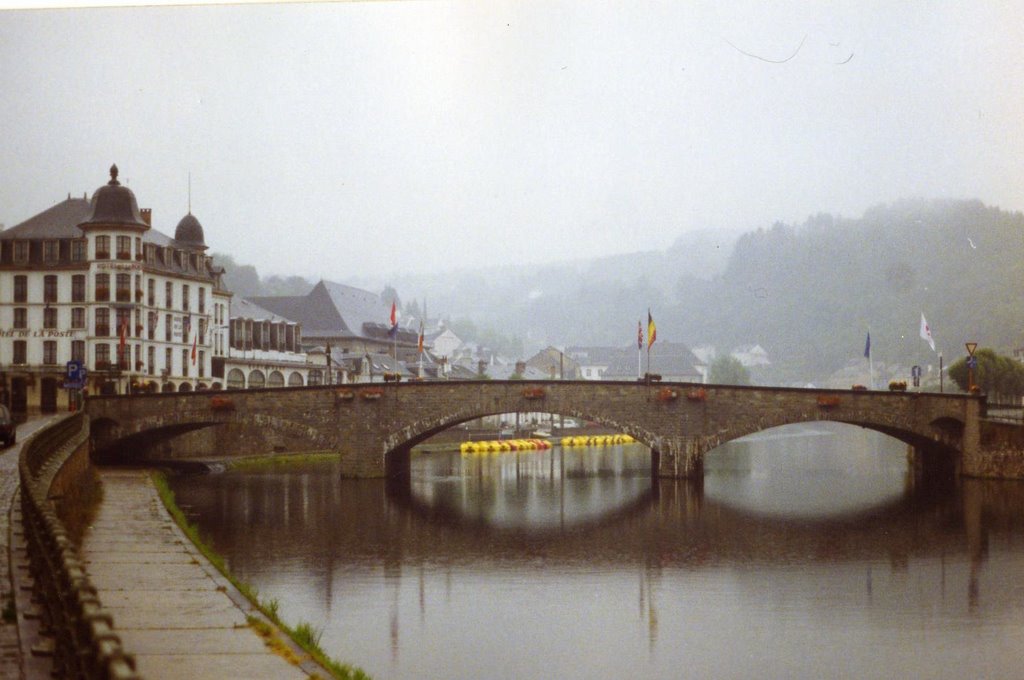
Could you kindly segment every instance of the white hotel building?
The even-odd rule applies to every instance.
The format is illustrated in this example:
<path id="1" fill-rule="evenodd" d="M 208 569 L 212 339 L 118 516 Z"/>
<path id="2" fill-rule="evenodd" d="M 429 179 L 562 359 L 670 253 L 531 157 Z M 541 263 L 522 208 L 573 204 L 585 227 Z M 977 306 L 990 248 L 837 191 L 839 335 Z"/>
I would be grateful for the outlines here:
<path id="1" fill-rule="evenodd" d="M 222 287 L 222 272 L 206 254 L 202 225 L 190 213 L 180 220 L 172 239 L 151 227 L 151 211 L 139 209 L 133 191 L 119 184 L 115 165 L 109 183 L 97 189 L 91 200 L 69 198 L 16 226 L 0 232 L 0 400 L 17 410 L 31 413 L 66 410 L 75 392 L 65 388 L 68 361 L 79 361 L 87 368 L 85 387 L 89 393 L 122 393 L 127 390 L 182 391 L 223 387 L 211 374 L 213 356 L 226 353 L 230 293 Z"/>

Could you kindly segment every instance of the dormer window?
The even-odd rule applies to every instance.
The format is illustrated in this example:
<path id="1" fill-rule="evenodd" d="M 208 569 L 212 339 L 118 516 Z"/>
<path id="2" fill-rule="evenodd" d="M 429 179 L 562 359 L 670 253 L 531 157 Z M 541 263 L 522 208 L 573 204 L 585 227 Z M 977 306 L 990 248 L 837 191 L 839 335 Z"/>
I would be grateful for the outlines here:
<path id="1" fill-rule="evenodd" d="M 29 259 L 29 242 L 25 241 L 15 241 L 14 244 L 13 258 L 15 263 L 27 263 Z"/>
<path id="2" fill-rule="evenodd" d="M 56 262 L 59 258 L 59 241 L 53 240 L 48 240 L 43 242 L 43 258 L 44 262 Z"/>
<path id="3" fill-rule="evenodd" d="M 86 250 L 87 242 L 83 239 L 76 239 L 71 241 L 71 257 L 72 261 L 80 262 L 87 260 Z"/>

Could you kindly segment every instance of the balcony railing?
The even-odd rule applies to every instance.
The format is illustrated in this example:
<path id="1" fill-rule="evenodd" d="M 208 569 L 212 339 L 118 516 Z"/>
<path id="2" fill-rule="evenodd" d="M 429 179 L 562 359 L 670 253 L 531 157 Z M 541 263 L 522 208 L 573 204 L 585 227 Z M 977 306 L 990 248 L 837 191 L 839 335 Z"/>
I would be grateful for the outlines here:
<path id="1" fill-rule="evenodd" d="M 117 259 L 124 260 L 131 260 L 131 255 L 129 251 L 118 251 L 117 255 Z"/>
<path id="2" fill-rule="evenodd" d="M 109 337 L 110 335 L 110 325 L 104 325 L 96 324 L 96 336 Z"/>
<path id="3" fill-rule="evenodd" d="M 96 250 L 96 259 L 110 259 L 110 250 Z"/>
<path id="4" fill-rule="evenodd" d="M 96 301 L 108 301 L 110 298 L 110 289 L 106 287 L 96 287 Z"/>
<path id="5" fill-rule="evenodd" d="M 120 302 L 131 302 L 131 292 L 130 288 L 119 288 L 116 292 L 116 300 Z"/>

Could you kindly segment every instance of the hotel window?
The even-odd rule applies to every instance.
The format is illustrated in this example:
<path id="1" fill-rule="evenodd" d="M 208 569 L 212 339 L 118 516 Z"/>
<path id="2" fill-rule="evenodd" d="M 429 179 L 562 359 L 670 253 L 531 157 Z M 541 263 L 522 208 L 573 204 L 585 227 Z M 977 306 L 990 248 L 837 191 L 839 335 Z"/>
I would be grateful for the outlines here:
<path id="1" fill-rule="evenodd" d="M 147 365 L 147 371 L 146 371 L 149 375 L 153 375 L 155 370 L 155 349 L 152 345 L 147 348 L 147 356 L 148 360 Z"/>
<path id="2" fill-rule="evenodd" d="M 198 377 L 205 377 L 204 365 L 205 363 L 205 352 L 201 350 L 198 353 Z"/>
<path id="3" fill-rule="evenodd" d="M 53 365 L 57 363 L 57 342 L 54 340 L 45 340 L 43 343 L 43 363 L 47 365 Z"/>
<path id="4" fill-rule="evenodd" d="M 96 370 L 105 370 L 110 368 L 110 346 L 105 343 L 100 343 L 95 346 L 95 366 Z"/>
<path id="5" fill-rule="evenodd" d="M 173 283 L 169 281 L 165 283 L 165 306 L 168 310 L 173 308 Z"/>
<path id="6" fill-rule="evenodd" d="M 71 345 L 71 361 L 85 362 L 85 341 L 81 340 L 72 340 Z"/>
<path id="7" fill-rule="evenodd" d="M 86 276 L 83 274 L 77 274 L 72 276 L 72 302 L 84 302 L 86 298 Z"/>
<path id="8" fill-rule="evenodd" d="M 49 303 L 57 302 L 58 278 L 56 275 L 46 275 L 44 278 L 44 302 Z"/>
<path id="9" fill-rule="evenodd" d="M 172 341 L 173 336 L 172 335 L 172 315 L 166 313 L 165 318 L 165 340 L 169 342 Z"/>
<path id="10" fill-rule="evenodd" d="M 17 263 L 27 263 L 29 259 L 29 242 L 25 241 L 14 241 L 14 261 Z"/>
<path id="11" fill-rule="evenodd" d="M 134 348 L 134 355 L 135 365 L 134 367 L 136 371 L 141 371 L 143 367 L 142 360 L 141 349 L 141 345 L 135 343 Z"/>
<path id="12" fill-rule="evenodd" d="M 165 348 L 165 363 L 164 370 L 166 373 L 168 375 L 172 373 L 172 348 Z"/>
<path id="13" fill-rule="evenodd" d="M 15 275 L 14 280 L 13 293 L 14 295 L 13 302 L 27 302 L 27 275 Z"/>
<path id="14" fill-rule="evenodd" d="M 14 309 L 14 316 L 13 325 L 15 329 L 27 329 L 27 308 L 19 307 Z"/>
<path id="15" fill-rule="evenodd" d="M 95 277 L 95 301 L 110 301 L 110 275 L 106 273 L 98 273 Z"/>
<path id="16" fill-rule="evenodd" d="M 96 259 L 110 259 L 110 237 L 107 235 L 98 235 L 95 241 L 96 255 Z"/>
<path id="17" fill-rule="evenodd" d="M 182 361 L 182 375 L 186 377 L 190 376 L 189 375 L 189 349 L 182 349 L 181 353 Z"/>
<path id="18" fill-rule="evenodd" d="M 131 276 L 126 273 L 118 273 L 116 276 L 116 300 L 120 302 L 127 302 L 131 301 Z"/>
<path id="19" fill-rule="evenodd" d="M 147 304 L 150 306 L 155 306 L 155 295 L 156 283 L 154 279 L 150 278 L 147 283 Z"/>
<path id="20" fill-rule="evenodd" d="M 182 289 L 182 310 L 186 312 L 190 310 L 190 286 L 186 284 L 183 284 Z"/>
<path id="21" fill-rule="evenodd" d="M 48 240 L 43 242 L 43 258 L 45 262 L 56 262 L 59 258 L 59 241 L 53 240 Z"/>
<path id="22" fill-rule="evenodd" d="M 13 359 L 12 363 L 17 364 L 27 364 L 27 342 L 24 340 L 14 340 L 13 345 Z"/>
<path id="23" fill-rule="evenodd" d="M 85 261 L 87 258 L 86 254 L 87 246 L 87 241 L 83 239 L 76 239 L 71 241 L 71 257 L 72 261 Z"/>
<path id="24" fill-rule="evenodd" d="M 95 311 L 95 335 L 102 337 L 110 337 L 110 312 L 109 308 L 97 308 Z"/>
<path id="25" fill-rule="evenodd" d="M 85 316 L 85 307 L 74 307 L 71 311 L 71 327 L 74 329 L 83 329 L 86 327 Z"/>
<path id="26" fill-rule="evenodd" d="M 201 314 L 205 313 L 206 302 L 205 297 L 205 288 L 198 288 L 198 312 Z"/>
<path id="27" fill-rule="evenodd" d="M 44 309 L 44 314 L 43 327 L 46 329 L 57 329 L 57 308 L 52 307 L 48 307 Z"/>
<path id="28" fill-rule="evenodd" d="M 157 250 L 155 245 L 151 244 L 145 244 L 145 258 L 147 263 L 155 263 L 156 259 Z"/>
<path id="29" fill-rule="evenodd" d="M 205 337 L 206 330 L 207 326 L 207 321 L 204 317 L 199 319 L 198 334 L 198 344 L 206 344 Z"/>
<path id="30" fill-rule="evenodd" d="M 142 259 L 143 251 L 142 242 L 141 238 L 137 237 L 135 239 L 135 249 L 136 259 Z"/>
<path id="31" fill-rule="evenodd" d="M 131 237 L 122 235 L 116 236 L 117 252 L 117 259 L 131 259 Z"/>
<path id="32" fill-rule="evenodd" d="M 150 341 L 155 339 L 156 328 L 158 323 L 158 314 L 154 311 L 149 311 L 147 317 L 148 315 L 148 321 L 147 336 Z"/>

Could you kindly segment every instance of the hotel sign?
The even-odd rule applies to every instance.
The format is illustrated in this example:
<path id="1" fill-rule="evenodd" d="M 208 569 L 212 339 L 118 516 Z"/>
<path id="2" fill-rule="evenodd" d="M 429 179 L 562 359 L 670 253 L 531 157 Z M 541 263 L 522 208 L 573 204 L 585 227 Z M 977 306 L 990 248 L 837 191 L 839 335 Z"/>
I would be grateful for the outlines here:
<path id="1" fill-rule="evenodd" d="M 4 329 L 0 328 L 0 337 L 9 338 L 75 338 L 80 336 L 85 330 L 65 330 L 36 328 L 34 329 L 18 329 L 8 328 Z"/>

